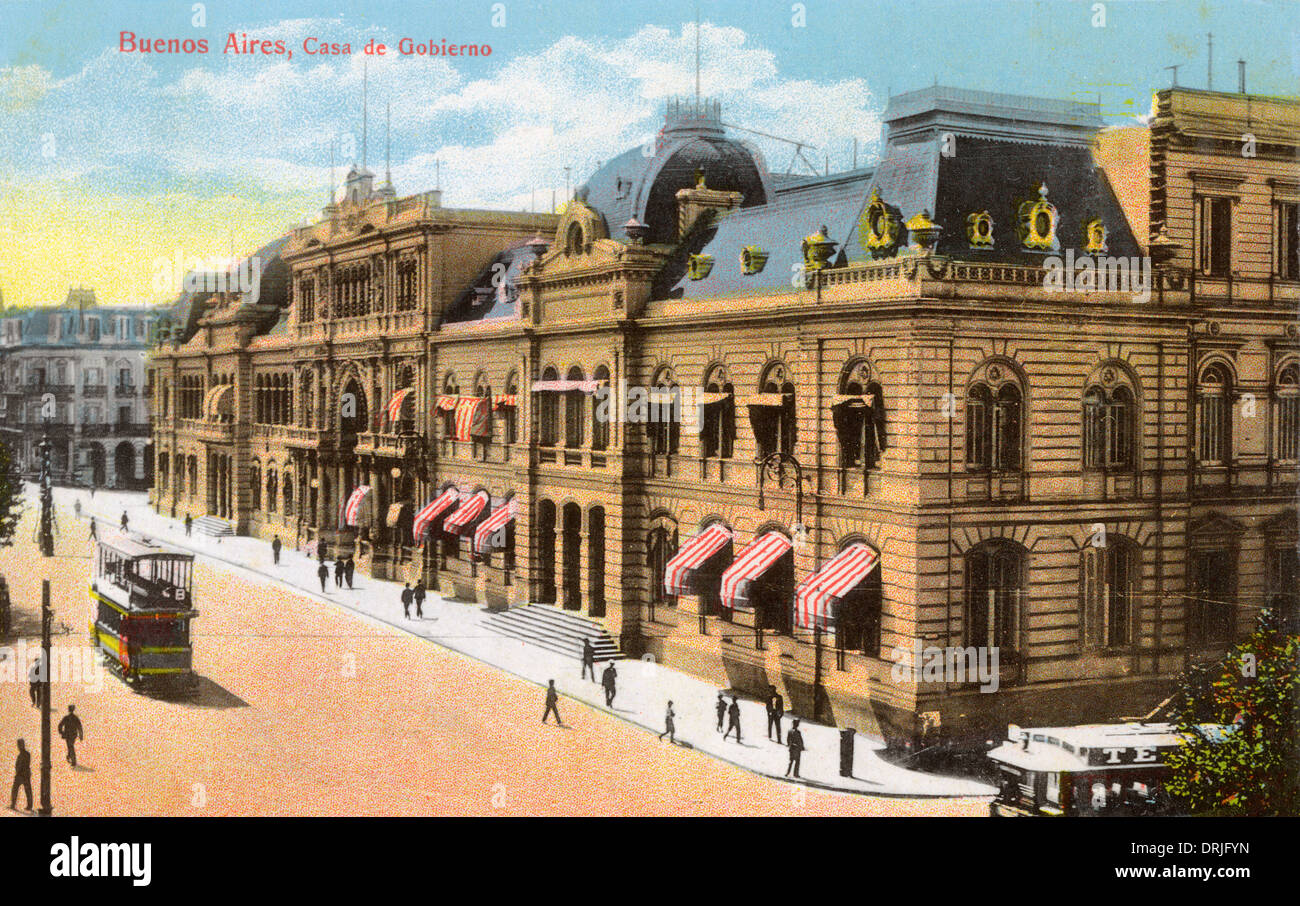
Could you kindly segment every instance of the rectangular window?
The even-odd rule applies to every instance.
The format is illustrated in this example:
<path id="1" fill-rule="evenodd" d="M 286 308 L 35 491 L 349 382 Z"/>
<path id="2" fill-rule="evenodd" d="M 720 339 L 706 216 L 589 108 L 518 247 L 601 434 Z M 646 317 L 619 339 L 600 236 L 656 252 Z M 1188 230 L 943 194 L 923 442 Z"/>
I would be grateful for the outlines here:
<path id="1" fill-rule="evenodd" d="M 1276 242 L 1275 259 L 1277 277 L 1286 280 L 1300 280 L 1300 215 L 1300 205 L 1295 202 L 1280 202 L 1275 205 Z"/>
<path id="2" fill-rule="evenodd" d="M 1277 397 L 1276 406 L 1275 436 L 1276 440 L 1276 459 L 1283 461 L 1294 462 L 1300 459 L 1300 395 L 1292 392 Z"/>
<path id="3" fill-rule="evenodd" d="M 1236 550 L 1196 550 L 1191 553 L 1188 587 L 1187 634 L 1189 644 L 1196 646 L 1210 646 L 1229 642 L 1234 634 L 1237 586 Z"/>
<path id="4" fill-rule="evenodd" d="M 1199 458 L 1202 463 L 1211 464 L 1220 464 L 1224 462 L 1226 440 L 1223 429 L 1225 419 L 1226 399 L 1222 394 L 1203 393 L 1199 399 L 1198 413 L 1199 431 Z"/>
<path id="5" fill-rule="evenodd" d="M 1224 197 L 1202 198 L 1200 252 L 1202 273 L 1209 276 L 1224 277 L 1229 275 L 1231 263 L 1231 199 Z"/>

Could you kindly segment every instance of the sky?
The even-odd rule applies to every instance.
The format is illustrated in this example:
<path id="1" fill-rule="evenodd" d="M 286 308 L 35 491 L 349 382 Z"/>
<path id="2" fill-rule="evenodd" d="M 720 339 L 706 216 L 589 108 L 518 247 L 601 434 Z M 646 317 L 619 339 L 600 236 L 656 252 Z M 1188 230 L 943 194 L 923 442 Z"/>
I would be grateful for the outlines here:
<path id="1" fill-rule="evenodd" d="M 569 2 L 237 2 L 0 0 L 0 287 L 7 305 L 58 304 L 70 285 L 91 285 L 104 303 L 150 303 L 175 296 L 158 262 L 249 253 L 295 224 L 315 220 L 329 195 L 331 146 L 338 150 L 334 180 L 363 155 L 362 84 L 368 83 L 367 163 L 383 180 L 386 132 L 390 136 L 392 178 L 400 196 L 441 187 L 445 206 L 549 210 L 553 192 L 563 201 L 568 166 L 576 186 L 604 160 L 651 139 L 660 125 L 665 98 L 695 92 L 695 25 L 698 8 L 701 94 L 720 100 L 725 122 L 806 143 L 818 168 L 848 169 L 857 139 L 860 164 L 869 163 L 881 137 L 881 118 L 890 95 L 935 84 L 1100 102 L 1108 122 L 1122 124 L 1148 113 L 1152 91 L 1170 85 L 1169 65 L 1180 64 L 1179 84 L 1207 87 L 1207 33 L 1214 33 L 1213 87 L 1236 90 L 1238 58 L 1245 58 L 1251 93 L 1294 95 L 1300 82 L 1300 0 L 1193 2 L 1178 0 L 884 0 Z M 143 39 L 205 40 L 207 54 L 122 52 L 121 32 Z M 788 143 L 747 135 L 775 171 L 809 172 Z M 488 45 L 491 54 L 455 57 L 398 53 L 403 37 L 413 42 Z M 282 43 L 285 53 L 224 53 L 230 37 Z M 349 45 L 351 53 L 307 53 L 304 42 L 319 44 Z M 362 53 L 371 40 L 388 46 L 384 56 Z"/>

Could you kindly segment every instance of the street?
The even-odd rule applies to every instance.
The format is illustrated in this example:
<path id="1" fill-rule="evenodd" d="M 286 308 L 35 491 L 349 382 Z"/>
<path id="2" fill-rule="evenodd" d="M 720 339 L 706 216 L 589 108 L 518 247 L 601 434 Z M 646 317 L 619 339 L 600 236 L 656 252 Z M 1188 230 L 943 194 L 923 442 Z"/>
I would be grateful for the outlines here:
<path id="1" fill-rule="evenodd" d="M 194 663 L 202 684 L 192 701 L 169 701 L 135 694 L 105 671 L 100 689 L 56 680 L 52 689 L 55 722 L 74 701 L 87 731 L 76 771 L 65 762 L 63 741 L 53 739 L 53 800 L 55 815 L 693 815 L 985 815 L 985 799 L 906 799 L 834 793 L 778 782 L 655 738 L 653 734 L 565 697 L 558 704 L 567 726 L 541 725 L 544 692 L 535 685 L 398 630 L 201 558 L 195 569 Z M 33 541 L 37 504 L 32 500 L 10 548 L 0 550 L 0 570 L 9 582 L 16 636 L 29 644 L 38 641 L 41 578 L 52 579 L 56 634 L 53 646 L 87 648 L 87 592 L 92 544 L 69 506 L 59 507 L 56 558 L 42 560 Z M 34 792 L 39 799 L 39 712 L 29 704 L 26 678 L 21 673 L 0 690 L 0 748 L 4 782 L 11 778 L 15 738 L 22 736 L 33 753 Z"/>

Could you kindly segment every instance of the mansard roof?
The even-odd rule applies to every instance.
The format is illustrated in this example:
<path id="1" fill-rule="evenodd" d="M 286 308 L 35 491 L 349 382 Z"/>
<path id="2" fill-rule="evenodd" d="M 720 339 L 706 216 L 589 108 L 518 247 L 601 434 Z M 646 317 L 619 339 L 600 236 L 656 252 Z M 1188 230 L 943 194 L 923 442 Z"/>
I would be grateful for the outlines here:
<path id="1" fill-rule="evenodd" d="M 524 267 L 533 260 L 534 254 L 529 244 L 533 239 L 516 241 L 497 254 L 448 308 L 442 323 L 462 323 L 515 318 L 519 293 L 518 281 Z"/>

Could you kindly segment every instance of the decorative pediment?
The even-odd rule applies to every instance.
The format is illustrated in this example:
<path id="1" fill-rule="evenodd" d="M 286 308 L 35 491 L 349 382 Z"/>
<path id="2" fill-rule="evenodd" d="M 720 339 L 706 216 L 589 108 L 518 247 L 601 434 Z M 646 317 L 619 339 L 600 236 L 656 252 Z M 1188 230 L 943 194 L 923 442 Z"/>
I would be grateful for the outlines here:
<path id="1" fill-rule="evenodd" d="M 1189 533 L 1202 539 L 1212 538 L 1226 541 L 1242 534 L 1245 530 L 1245 525 L 1218 512 L 1213 512 L 1200 519 L 1193 522 L 1189 525 Z"/>
<path id="2" fill-rule="evenodd" d="M 581 200 L 575 199 L 567 204 L 558 224 L 554 246 L 555 251 L 569 257 L 590 254 L 595 242 L 608 238 L 608 232 L 602 216 L 594 209 Z"/>

